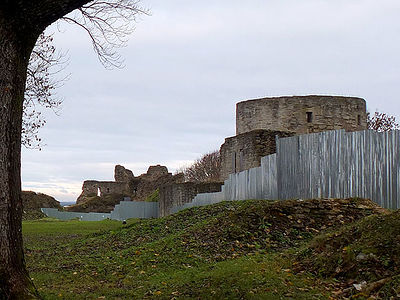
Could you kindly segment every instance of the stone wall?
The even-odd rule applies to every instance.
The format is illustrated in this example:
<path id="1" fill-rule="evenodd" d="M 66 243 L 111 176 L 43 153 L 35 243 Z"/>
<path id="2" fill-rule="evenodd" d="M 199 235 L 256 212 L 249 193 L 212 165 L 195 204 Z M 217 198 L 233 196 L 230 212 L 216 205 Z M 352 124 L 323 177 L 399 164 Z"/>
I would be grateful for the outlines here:
<path id="1" fill-rule="evenodd" d="M 142 174 L 140 177 L 144 179 L 153 181 L 156 180 L 161 177 L 167 176 L 171 176 L 172 174 L 168 172 L 168 170 L 166 166 L 156 165 L 154 166 L 150 166 L 145 174 Z"/>
<path id="2" fill-rule="evenodd" d="M 172 213 L 171 211 L 172 207 L 182 205 L 190 202 L 194 199 L 197 194 L 202 193 L 217 192 L 221 191 L 222 182 L 208 183 L 200 183 L 187 182 L 181 183 L 167 185 L 160 187 L 159 215 L 161 217 L 166 216 Z"/>
<path id="3" fill-rule="evenodd" d="M 240 102 L 236 106 L 236 135 L 258 129 L 263 129 L 294 132 L 297 134 L 302 134 L 332 130 L 343 129 L 347 131 L 358 131 L 367 129 L 366 103 L 364 99 L 351 97 L 325 96 L 295 96 L 291 97 L 287 97 L 265 98 Z"/>
<path id="4" fill-rule="evenodd" d="M 84 181 L 82 188 L 82 193 L 78 198 L 76 202 L 78 204 L 83 202 L 88 197 L 96 196 L 97 195 L 101 197 L 112 194 L 120 194 L 125 196 L 129 196 L 132 192 L 129 182 L 101 181 L 89 180 Z"/>
<path id="5" fill-rule="evenodd" d="M 155 191 L 155 190 L 160 188 L 161 186 L 176 183 L 183 182 L 183 177 L 181 174 L 175 175 L 170 174 L 172 173 L 168 173 L 161 176 L 156 177 L 148 176 L 150 177 L 145 176 L 134 182 L 134 194 L 131 196 L 132 200 L 141 201 L 145 201 L 147 197 Z"/>
<path id="6" fill-rule="evenodd" d="M 116 165 L 114 171 L 114 178 L 116 182 L 128 182 L 134 179 L 134 176 L 132 171 L 120 165 Z"/>
<path id="7" fill-rule="evenodd" d="M 83 182 L 82 189 L 82 195 L 88 196 L 89 195 L 98 195 L 99 183 L 99 181 L 91 180 L 87 180 Z"/>
<path id="8" fill-rule="evenodd" d="M 221 180 L 223 181 L 227 179 L 230 174 L 239 172 L 260 166 L 262 157 L 275 153 L 276 153 L 276 137 L 284 137 L 293 136 L 295 133 L 288 132 L 265 130 L 255 130 L 232 137 L 226 138 L 224 144 L 220 147 L 221 169 Z"/>
<path id="9" fill-rule="evenodd" d="M 292 97 L 285 97 L 265 98 L 245 101 L 237 103 L 236 110 L 236 136 L 226 139 L 220 150 L 221 160 L 221 180 L 226 180 L 230 174 L 239 172 L 260 166 L 261 157 L 271 154 L 276 152 L 275 136 L 283 137 L 295 135 L 341 129 L 348 131 L 358 131 L 367 129 L 366 103 L 362 98 L 331 96 L 294 96 Z"/>
<path id="10" fill-rule="evenodd" d="M 152 166 L 149 167 L 147 172 L 137 177 L 134 176 L 131 170 L 127 169 L 120 165 L 116 165 L 115 168 L 114 175 L 115 181 L 104 181 L 88 180 L 83 183 L 81 196 L 80 195 L 75 203 L 80 204 L 89 200 L 93 197 L 98 195 L 101 198 L 111 195 L 121 197 L 118 202 L 122 200 L 124 196 L 136 201 L 143 201 L 157 189 L 163 185 L 182 182 L 184 181 L 183 174 L 173 175 L 169 173 L 167 167 L 158 165 Z M 74 211 L 74 206 L 71 206 L 71 210 Z"/>

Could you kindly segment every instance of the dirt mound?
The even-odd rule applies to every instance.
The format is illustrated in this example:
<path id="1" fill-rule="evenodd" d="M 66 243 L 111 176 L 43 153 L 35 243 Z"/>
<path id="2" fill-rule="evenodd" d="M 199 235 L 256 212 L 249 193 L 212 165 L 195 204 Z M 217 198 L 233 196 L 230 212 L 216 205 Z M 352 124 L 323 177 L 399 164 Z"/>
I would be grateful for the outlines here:
<path id="1" fill-rule="evenodd" d="M 40 208 L 53 208 L 62 209 L 61 203 L 54 198 L 48 195 L 31 191 L 22 191 L 21 196 L 23 203 L 23 220 L 38 219 L 45 217 L 45 216 L 40 210 Z"/>
<path id="2" fill-rule="evenodd" d="M 297 258 L 298 262 L 297 271 L 306 271 L 329 278 L 335 278 L 339 283 L 337 287 L 338 297 L 346 297 L 357 295 L 363 297 L 374 296 L 380 299 L 394 299 L 400 297 L 400 222 L 400 210 L 388 214 L 371 216 L 360 221 L 341 228 L 340 230 L 327 233 L 316 238 L 305 248 L 300 251 Z"/>
<path id="3" fill-rule="evenodd" d="M 135 299 L 152 298 L 158 290 L 157 298 L 167 299 L 180 295 L 179 299 L 194 298 L 243 298 L 276 299 L 282 289 L 281 299 L 324 299 L 331 295 L 341 299 L 341 291 L 356 284 L 361 284 L 357 277 L 349 283 L 346 276 L 324 279 L 317 274 L 311 275 L 309 271 L 316 273 L 329 260 L 329 252 L 321 252 L 321 265 L 315 264 L 319 255 L 318 248 L 311 247 L 317 237 L 324 237 L 362 224 L 367 220 L 383 220 L 366 226 L 361 232 L 371 232 L 376 226 L 382 229 L 371 236 L 371 245 L 382 244 L 382 248 L 376 248 L 383 253 L 386 260 L 382 260 L 382 264 L 393 265 L 392 269 L 380 269 L 379 265 L 370 265 L 370 271 L 377 269 L 380 275 L 367 284 L 370 290 L 380 285 L 380 291 L 396 290 L 397 261 L 392 262 L 397 255 L 398 216 L 386 221 L 387 212 L 369 200 L 359 199 L 320 199 L 308 200 L 269 201 L 265 200 L 229 201 L 207 206 L 191 208 L 163 218 L 135 220 L 112 230 L 95 233 L 69 245 L 60 245 L 57 251 L 62 255 L 67 249 L 71 258 L 53 265 L 56 274 L 61 266 L 71 274 L 79 267 L 80 276 L 85 279 L 84 284 L 77 281 L 69 288 L 81 294 L 80 283 L 87 295 L 107 283 L 107 289 L 114 284 L 125 291 L 132 289 L 138 292 L 138 296 L 122 297 Z M 39 259 L 44 259 L 49 262 L 47 253 L 33 249 L 27 257 L 37 265 L 35 271 L 48 272 L 48 266 Z M 332 245 L 332 253 L 347 251 L 352 239 L 357 237 L 356 231 L 349 231 L 341 243 L 327 239 Z M 230 292 L 213 297 L 203 296 L 210 290 L 218 289 L 222 286 Z M 364 249 L 361 256 L 358 251 L 354 257 L 363 260 L 373 257 Z M 392 236 L 389 244 L 384 236 L 386 231 Z M 299 297 L 304 291 L 313 291 L 308 296 Z M 279 282 L 280 288 L 271 287 L 272 282 Z M 363 239 L 360 244 L 368 244 L 369 239 Z M 297 271 L 306 273 L 293 275 L 297 265 Z M 274 297 L 265 297 L 265 292 L 271 293 Z M 93 280 L 87 289 L 88 277 Z M 332 264 L 337 263 L 336 258 L 332 256 Z M 328 271 L 325 276 L 335 276 Z M 376 238 L 376 234 L 381 234 L 380 240 Z M 310 263 L 301 263 L 308 258 Z M 369 271 L 361 268 L 357 272 Z M 257 267 L 263 264 L 262 268 L 256 271 Z M 231 280 L 231 274 L 238 279 Z M 392 276 L 390 283 L 386 276 Z M 260 298 L 256 293 L 264 293 Z M 317 297 L 311 296 L 318 291 Z"/>
<path id="4" fill-rule="evenodd" d="M 320 199 L 316 200 L 292 200 L 271 202 L 266 200 L 244 202 L 239 205 L 232 205 L 226 209 L 224 213 L 216 216 L 203 225 L 188 230 L 181 238 L 186 249 L 196 250 L 200 256 L 207 252 L 209 256 L 218 261 L 244 255 L 255 251 L 280 250 L 298 246 L 306 240 L 329 229 L 351 223 L 371 214 L 381 214 L 385 211 L 371 201 L 363 199 Z"/>

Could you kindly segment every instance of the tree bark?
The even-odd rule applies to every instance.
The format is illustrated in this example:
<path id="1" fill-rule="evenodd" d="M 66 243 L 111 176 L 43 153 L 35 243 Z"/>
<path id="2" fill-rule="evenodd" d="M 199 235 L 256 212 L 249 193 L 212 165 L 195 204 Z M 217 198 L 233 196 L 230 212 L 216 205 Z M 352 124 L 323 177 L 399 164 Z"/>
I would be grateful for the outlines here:
<path id="1" fill-rule="evenodd" d="M 21 166 L 21 144 L 22 112 L 26 77 L 28 62 L 36 40 L 46 27 L 68 13 L 91 1 L 89 0 L 0 0 L 0 299 L 31 299 L 39 297 L 25 267 L 22 239 L 22 209 L 20 172 Z"/>
<path id="2" fill-rule="evenodd" d="M 48 26 L 65 15 L 87 3 L 93 0 L 0 0 L 0 18 L 3 12 L 5 17 L 9 16 L 13 16 L 13 20 L 18 23 L 27 30 L 32 31 L 41 28 L 40 33 Z"/>
<path id="3" fill-rule="evenodd" d="M 30 52 L 33 46 L 28 42 L 31 38 L 25 40 L 16 34 L 17 30 L 5 23 L 0 21 L 0 147 L 0 299 L 29 299 L 37 297 L 37 293 L 26 271 L 23 252 L 21 222 L 22 211 L 20 170 L 21 140 L 22 109 L 27 68 Z"/>

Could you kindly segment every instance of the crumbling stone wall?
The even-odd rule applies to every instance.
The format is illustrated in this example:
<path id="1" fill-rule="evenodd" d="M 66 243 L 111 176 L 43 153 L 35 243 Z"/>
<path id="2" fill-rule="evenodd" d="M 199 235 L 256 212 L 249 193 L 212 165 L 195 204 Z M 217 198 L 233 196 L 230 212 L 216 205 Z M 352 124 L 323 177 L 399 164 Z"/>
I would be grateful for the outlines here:
<path id="1" fill-rule="evenodd" d="M 236 135 L 258 129 L 262 129 L 295 132 L 297 134 L 303 134 L 331 130 L 344 129 L 347 131 L 357 131 L 367 129 L 366 103 L 364 99 L 352 97 L 324 96 L 311 96 L 301 96 L 285 97 L 265 98 L 245 101 L 237 103 L 236 108 Z"/>
<path id="2" fill-rule="evenodd" d="M 164 185 L 172 184 L 182 182 L 184 181 L 183 174 L 173 175 L 170 173 L 166 173 L 168 174 L 161 175 L 157 177 L 153 177 L 154 175 L 140 177 L 139 179 L 135 181 L 134 186 L 134 193 L 131 198 L 136 201 L 145 201 L 147 197 L 148 197 L 157 189 Z"/>
<path id="3" fill-rule="evenodd" d="M 150 166 L 148 169 L 147 173 L 143 174 L 140 176 L 141 178 L 146 180 L 153 181 L 159 179 L 160 177 L 164 177 L 167 176 L 171 177 L 172 174 L 168 172 L 168 170 L 166 166 L 156 165 L 154 166 Z"/>
<path id="4" fill-rule="evenodd" d="M 167 167 L 159 165 L 149 167 L 148 172 L 137 177 L 134 176 L 132 171 L 120 165 L 116 165 L 114 175 L 115 181 L 100 181 L 90 180 L 84 181 L 81 194 L 78 198 L 76 203 L 80 204 L 86 201 L 91 197 L 96 196 L 104 197 L 108 195 L 119 195 L 121 199 L 118 201 L 122 201 L 124 197 L 129 197 L 133 200 L 138 201 L 143 201 L 157 189 L 162 185 L 176 183 L 184 181 L 183 174 L 173 175 L 169 173 Z"/>
<path id="5" fill-rule="evenodd" d="M 105 181 L 101 181 L 99 185 L 100 193 L 100 197 L 104 196 L 108 194 L 127 194 L 129 190 L 129 184 L 126 182 L 119 182 Z"/>
<path id="6" fill-rule="evenodd" d="M 99 181 L 91 180 L 85 180 L 82 187 L 82 194 L 87 195 L 85 196 L 92 195 L 97 195 L 98 193 L 99 185 Z"/>
<path id="7" fill-rule="evenodd" d="M 224 143 L 220 149 L 221 169 L 221 173 L 220 177 L 222 181 L 228 179 L 229 174 L 240 172 L 252 168 L 260 166 L 262 157 L 271 154 L 276 153 L 276 137 L 286 137 L 295 135 L 291 132 L 287 132 L 267 130 L 255 130 L 232 137 L 226 138 Z"/>
<path id="8" fill-rule="evenodd" d="M 116 165 L 114 171 L 114 178 L 116 182 L 128 182 L 134 179 L 134 176 L 132 171 L 120 165 Z"/>
<path id="9" fill-rule="evenodd" d="M 222 182 L 206 183 L 202 183 L 184 182 L 186 183 L 181 183 L 165 185 L 160 188 L 159 215 L 161 217 L 169 215 L 172 207 L 182 205 L 191 201 L 197 194 L 201 193 L 220 192 L 221 190 Z"/>
<path id="10" fill-rule="evenodd" d="M 87 197 L 92 197 L 97 195 L 101 197 L 112 194 L 120 194 L 124 196 L 129 196 L 131 192 L 130 186 L 128 182 L 99 181 L 89 180 L 83 182 L 82 191 L 76 202 L 77 204 L 81 203 L 85 201 Z"/>

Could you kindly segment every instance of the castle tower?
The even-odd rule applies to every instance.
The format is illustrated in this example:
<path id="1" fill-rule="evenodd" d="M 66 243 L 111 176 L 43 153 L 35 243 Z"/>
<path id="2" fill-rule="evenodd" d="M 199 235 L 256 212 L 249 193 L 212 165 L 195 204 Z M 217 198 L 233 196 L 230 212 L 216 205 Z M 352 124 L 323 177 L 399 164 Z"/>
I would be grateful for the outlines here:
<path id="1" fill-rule="evenodd" d="M 289 131 L 298 134 L 303 134 L 330 130 L 343 129 L 347 131 L 358 131 L 367 129 L 366 104 L 364 99 L 352 97 L 326 96 L 301 96 L 283 97 L 265 98 L 240 102 L 236 106 L 236 133 L 237 135 L 254 130 L 261 129 L 280 131 Z"/>
<path id="2" fill-rule="evenodd" d="M 220 149 L 221 165 L 221 180 L 227 179 L 229 174 L 260 166 L 261 157 L 276 153 L 276 136 L 282 137 L 341 129 L 348 131 L 358 131 L 367 129 L 366 103 L 364 99 L 352 97 L 326 96 L 299 96 L 266 98 L 244 101 L 236 104 L 236 136 L 227 138 Z"/>

